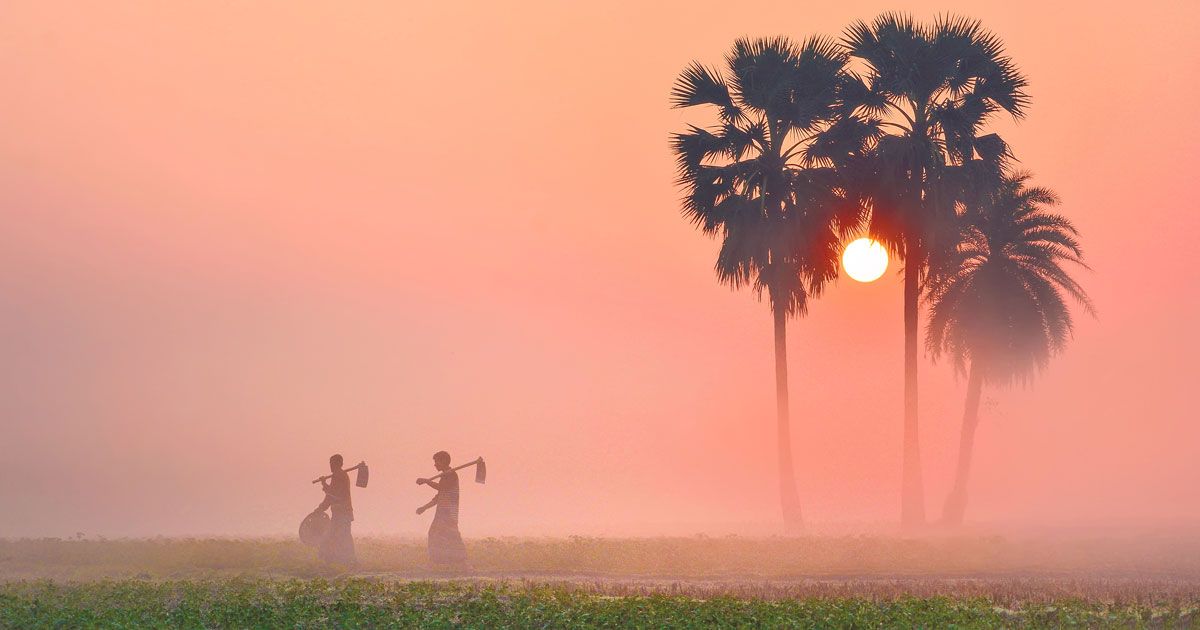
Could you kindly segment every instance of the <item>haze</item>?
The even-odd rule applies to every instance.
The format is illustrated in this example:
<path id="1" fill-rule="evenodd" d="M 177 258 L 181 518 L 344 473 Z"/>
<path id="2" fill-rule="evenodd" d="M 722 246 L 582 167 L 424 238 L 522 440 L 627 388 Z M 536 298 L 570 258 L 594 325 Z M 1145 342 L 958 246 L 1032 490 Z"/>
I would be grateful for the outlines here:
<path id="1" fill-rule="evenodd" d="M 321 498 L 311 484 L 333 451 L 371 465 L 371 486 L 355 492 L 356 532 L 420 536 L 429 523 L 411 513 L 430 493 L 412 484 L 437 450 L 489 461 L 489 483 L 463 485 L 463 535 L 771 533 L 781 529 L 776 486 L 771 318 L 764 303 L 719 285 L 711 273 L 716 246 L 681 219 L 667 135 L 698 116 L 668 108 L 670 84 L 691 59 L 715 64 L 738 35 L 838 35 L 846 24 L 896 7 L 880 3 L 767 3 L 731 13 L 718 2 L 440 6 L 436 3 L 5 3 L 0 11 L 0 214 L 0 417 L 6 474 L 0 475 L 0 536 L 288 535 Z M 1192 259 L 1200 229 L 1195 197 L 1200 10 L 1187 3 L 1139 2 L 1076 11 L 1047 2 L 955 3 L 997 33 L 1030 79 L 1033 104 L 1026 121 L 998 125 L 1036 181 L 1055 189 L 1080 230 L 1092 271 L 1080 278 L 1100 309 L 1097 320 L 1081 316 L 1074 341 L 1032 388 L 986 391 L 968 520 L 984 526 L 1180 527 L 1200 520 L 1200 426 L 1194 417 L 1198 269 Z M 843 278 L 789 330 L 797 476 L 807 521 L 815 526 L 898 522 L 903 372 L 900 281 L 895 267 L 872 285 Z M 928 509 L 936 516 L 951 481 L 965 381 L 926 359 L 921 372 L 921 439 Z M 914 1 L 903 8 L 926 20 L 947 6 Z"/>

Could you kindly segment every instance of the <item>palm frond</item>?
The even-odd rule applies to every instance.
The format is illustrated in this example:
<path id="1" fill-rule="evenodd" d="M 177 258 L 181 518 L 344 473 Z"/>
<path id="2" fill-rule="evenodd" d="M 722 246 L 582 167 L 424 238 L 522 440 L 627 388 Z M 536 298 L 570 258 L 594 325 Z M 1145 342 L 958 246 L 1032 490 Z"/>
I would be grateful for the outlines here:
<path id="1" fill-rule="evenodd" d="M 717 71 L 706 67 L 698 62 L 693 62 L 680 74 L 671 92 L 671 102 L 674 107 L 688 107 L 709 104 L 724 108 L 729 108 L 734 106 L 727 84 Z"/>
<path id="2" fill-rule="evenodd" d="M 671 147 L 676 159 L 683 215 L 704 233 L 722 239 L 714 269 L 719 281 L 735 289 L 750 288 L 789 315 L 804 315 L 808 304 L 837 275 L 840 252 L 840 235 L 861 223 L 865 208 L 835 165 L 861 159 L 879 133 L 877 122 L 855 113 L 845 101 L 851 81 L 846 70 L 847 53 L 834 41 L 814 36 L 798 44 L 785 38 L 738 39 L 726 56 L 724 73 L 693 63 L 684 70 L 671 93 L 674 107 L 717 106 L 718 124 L 706 127 L 693 125 L 671 137 Z"/>
<path id="3" fill-rule="evenodd" d="M 1046 209 L 1059 201 L 1050 189 L 1026 186 L 1030 175 L 1018 172 L 994 182 L 989 190 L 976 190 L 958 217 L 959 241 L 953 252 L 943 257 L 928 285 L 927 302 L 930 310 L 926 341 L 928 352 L 936 359 L 948 355 L 958 370 L 979 370 L 986 382 L 999 385 L 1025 382 L 1046 366 L 1051 356 L 1062 351 L 1072 334 L 1073 322 L 1067 299 L 1073 299 L 1089 314 L 1095 315 L 1095 307 L 1080 284 L 1063 267 L 1069 263 L 1084 268 L 1077 230 L 1069 220 Z"/>

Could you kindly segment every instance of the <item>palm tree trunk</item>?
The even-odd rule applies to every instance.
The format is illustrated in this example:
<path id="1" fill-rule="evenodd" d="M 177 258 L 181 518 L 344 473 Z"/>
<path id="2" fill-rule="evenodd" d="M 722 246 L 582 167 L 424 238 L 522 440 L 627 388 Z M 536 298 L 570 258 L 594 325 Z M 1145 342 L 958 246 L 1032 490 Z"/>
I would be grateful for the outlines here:
<path id="1" fill-rule="evenodd" d="M 780 496 L 785 526 L 791 529 L 801 525 L 801 509 L 795 480 L 790 431 L 788 379 L 787 373 L 786 314 L 785 309 L 773 307 L 776 375 L 778 449 L 780 484 Z"/>
<path id="2" fill-rule="evenodd" d="M 904 275 L 905 393 L 905 408 L 903 434 L 902 490 L 901 505 L 901 524 L 907 529 L 925 524 L 925 510 L 920 451 L 918 436 L 918 315 L 920 254 L 910 238 L 906 248 Z"/>
<path id="3" fill-rule="evenodd" d="M 957 526 L 962 524 L 967 500 L 967 485 L 969 478 L 975 433 L 978 422 L 978 414 L 983 382 L 981 372 L 973 366 L 970 373 L 960 438 L 960 443 L 955 481 L 953 487 L 946 500 L 942 518 L 944 524 Z"/>

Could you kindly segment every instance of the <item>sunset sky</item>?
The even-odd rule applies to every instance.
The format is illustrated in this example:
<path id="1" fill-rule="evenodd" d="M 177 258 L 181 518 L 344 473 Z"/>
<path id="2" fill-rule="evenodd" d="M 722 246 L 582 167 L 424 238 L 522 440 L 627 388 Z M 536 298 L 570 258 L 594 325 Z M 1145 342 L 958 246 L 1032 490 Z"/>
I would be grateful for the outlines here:
<path id="1" fill-rule="evenodd" d="M 334 451 L 371 465 L 371 485 L 354 496 L 357 532 L 420 536 L 430 520 L 412 513 L 430 494 L 412 480 L 432 471 L 432 452 L 488 459 L 489 483 L 464 485 L 463 535 L 772 532 L 778 528 L 771 317 L 764 303 L 718 284 L 711 269 L 718 244 L 695 231 L 681 216 L 668 135 L 707 114 L 669 109 L 668 95 L 676 75 L 693 59 L 716 65 L 737 36 L 837 34 L 852 21 L 900 7 L 925 20 L 945 10 L 984 20 L 1027 74 L 1033 102 L 1026 120 L 996 124 L 1034 179 L 1062 195 L 1060 210 L 1078 224 L 1092 272 L 1079 272 L 1100 317 L 1080 316 L 1075 340 L 1031 388 L 985 391 L 968 518 L 980 523 L 1028 525 L 1165 525 L 1200 522 L 1200 422 L 1196 421 L 1200 215 L 1195 188 L 1200 140 L 1200 9 L 1185 2 L 1088 3 L 1079 10 L 1051 2 L 851 2 L 601 2 L 494 3 L 156 2 L 75 3 L 7 1 L 0 10 L 0 349 L 0 536 L 289 534 L 322 497 L 311 484 Z M 789 330 L 797 476 L 806 519 L 815 525 L 898 522 L 903 372 L 900 280 L 894 265 L 880 282 L 861 284 L 844 277 Z M 936 516 L 951 480 L 966 380 L 925 359 L 921 374 L 921 433 L 928 511 Z"/>

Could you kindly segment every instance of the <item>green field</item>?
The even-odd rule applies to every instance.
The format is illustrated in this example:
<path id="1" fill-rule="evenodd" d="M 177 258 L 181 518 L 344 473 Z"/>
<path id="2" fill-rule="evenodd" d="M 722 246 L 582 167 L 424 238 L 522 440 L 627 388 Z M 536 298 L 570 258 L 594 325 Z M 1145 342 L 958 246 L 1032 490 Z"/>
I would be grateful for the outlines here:
<path id="1" fill-rule="evenodd" d="M 1191 627 L 1197 623 L 1196 608 L 1187 609 L 1074 601 L 1027 605 L 1015 610 L 997 606 L 986 598 L 960 599 L 944 597 L 873 600 L 862 598 L 746 599 L 727 596 L 699 599 L 686 595 L 608 596 L 560 587 L 515 587 L 446 583 L 380 581 L 361 578 L 326 580 L 277 580 L 232 578 L 227 580 L 178 582 L 124 581 L 63 585 L 50 582 L 13 582 L 0 587 L 0 624 L 13 628 L 64 627 L 159 627 L 163 628 L 270 627 L 554 627 L 677 627 L 920 628 L 1067 627 Z"/>
<path id="2" fill-rule="evenodd" d="M 0 540 L 0 628 L 481 627 L 746 627 L 865 628 L 1119 627 L 1200 628 L 1200 556 L 1194 541 L 1182 539 L 1060 541 L 992 538 L 903 539 L 879 537 L 779 538 L 691 538 L 639 539 L 495 539 L 468 541 L 473 568 L 458 574 L 435 573 L 425 566 L 421 541 L 373 539 L 359 541 L 361 564 L 354 572 L 331 569 L 315 561 L 311 549 L 286 540 Z"/>

